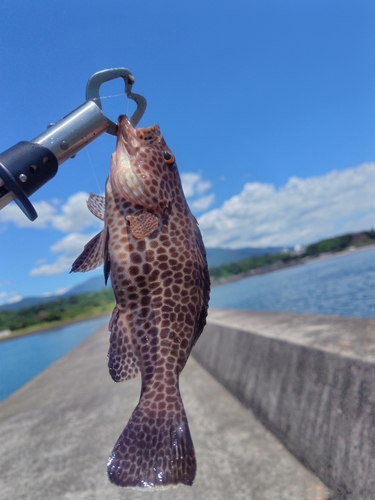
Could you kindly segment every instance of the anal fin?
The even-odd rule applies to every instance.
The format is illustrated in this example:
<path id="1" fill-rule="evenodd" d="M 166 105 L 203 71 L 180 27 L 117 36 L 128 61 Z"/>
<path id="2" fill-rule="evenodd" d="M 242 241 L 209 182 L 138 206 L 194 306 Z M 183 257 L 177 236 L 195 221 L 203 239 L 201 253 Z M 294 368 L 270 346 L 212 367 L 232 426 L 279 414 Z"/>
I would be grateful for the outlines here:
<path id="1" fill-rule="evenodd" d="M 116 383 L 136 377 L 139 371 L 139 363 L 137 355 L 135 354 L 125 314 L 115 305 L 109 325 L 109 329 L 111 333 L 110 338 L 110 347 L 108 353 L 108 366 L 111 377 Z"/>

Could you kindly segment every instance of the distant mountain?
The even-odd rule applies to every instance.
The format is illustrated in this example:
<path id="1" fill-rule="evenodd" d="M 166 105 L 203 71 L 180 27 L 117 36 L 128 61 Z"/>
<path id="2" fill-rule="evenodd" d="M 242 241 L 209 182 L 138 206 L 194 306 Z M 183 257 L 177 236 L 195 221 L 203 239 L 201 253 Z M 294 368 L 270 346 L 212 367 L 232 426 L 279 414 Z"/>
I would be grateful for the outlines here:
<path id="1" fill-rule="evenodd" d="M 267 254 L 281 253 L 286 247 L 267 247 L 261 248 L 245 247 L 247 248 L 235 249 L 210 248 L 206 248 L 207 255 L 207 259 L 209 267 L 216 267 L 226 263 L 230 263 L 245 259 L 251 257 Z M 289 247 L 287 250 L 291 250 Z"/>
<path id="2" fill-rule="evenodd" d="M 46 297 L 27 297 L 17 302 L 10 304 L 5 304 L 0 306 L 0 311 L 5 310 L 17 310 L 22 308 L 50 302 L 60 297 L 66 297 L 82 293 L 96 291 L 100 290 L 105 287 L 103 276 L 95 276 L 75 286 L 62 295 L 53 295 Z M 285 247 L 275 247 L 253 248 L 249 247 L 235 250 L 230 249 L 214 248 L 207 248 L 207 258 L 209 267 L 219 266 L 225 263 L 232 263 L 250 257 L 272 253 L 282 252 Z M 110 286 L 110 280 L 107 285 Z"/>
<path id="3" fill-rule="evenodd" d="M 5 310 L 17 310 L 22 308 L 29 307 L 50 302 L 57 299 L 61 297 L 66 297 L 81 294 L 79 293 L 98 291 L 105 287 L 104 280 L 104 276 L 97 276 L 87 280 L 80 284 L 72 288 L 65 293 L 60 295 L 51 295 L 47 297 L 27 297 L 17 302 L 9 304 L 4 304 L 0 306 L 0 311 Z M 107 285 L 110 286 L 110 279 Z"/>
<path id="4" fill-rule="evenodd" d="M 72 296 L 73 295 L 77 295 L 81 293 L 89 292 L 98 291 L 104 288 L 105 286 L 104 280 L 104 276 L 95 276 L 72 288 L 62 295 L 64 297 Z M 111 286 L 109 279 L 107 286 Z"/>
<path id="5" fill-rule="evenodd" d="M 22 308 L 29 307 L 40 304 L 45 303 L 47 303 L 54 300 L 59 297 L 52 295 L 51 296 L 45 297 L 28 297 L 24 298 L 17 302 L 12 303 L 4 304 L 0 306 L 0 311 L 5 310 L 17 310 Z"/>

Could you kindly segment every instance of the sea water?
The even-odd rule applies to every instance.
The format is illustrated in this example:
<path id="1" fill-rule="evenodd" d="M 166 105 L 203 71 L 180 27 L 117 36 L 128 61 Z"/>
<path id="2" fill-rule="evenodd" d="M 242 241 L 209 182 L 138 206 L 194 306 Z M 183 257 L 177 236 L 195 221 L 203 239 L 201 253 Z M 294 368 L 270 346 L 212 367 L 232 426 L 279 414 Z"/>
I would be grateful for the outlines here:
<path id="1" fill-rule="evenodd" d="M 364 317 L 375 317 L 375 247 L 327 257 L 266 274 L 255 276 L 212 288 L 211 293 L 210 307 L 220 308 L 274 311 Z"/>
<path id="2" fill-rule="evenodd" d="M 69 351 L 81 342 L 101 326 L 109 321 L 109 316 L 98 318 L 80 322 L 46 331 L 40 333 L 36 333 L 0 342 L 0 402 Z"/>

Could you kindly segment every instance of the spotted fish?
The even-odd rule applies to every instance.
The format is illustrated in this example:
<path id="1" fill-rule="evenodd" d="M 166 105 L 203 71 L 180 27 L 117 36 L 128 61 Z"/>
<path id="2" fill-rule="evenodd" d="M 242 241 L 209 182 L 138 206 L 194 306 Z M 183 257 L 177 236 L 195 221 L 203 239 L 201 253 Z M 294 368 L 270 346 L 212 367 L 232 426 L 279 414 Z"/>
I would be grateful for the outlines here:
<path id="1" fill-rule="evenodd" d="M 110 275 L 116 302 L 109 325 L 110 341 L 108 364 L 110 375 L 115 382 L 131 379 L 141 372 L 142 382 L 140 399 L 127 425 L 118 440 L 108 461 L 108 475 L 111 482 L 124 487 L 143 488 L 164 488 L 180 484 L 192 485 L 196 472 L 196 459 L 187 419 L 179 389 L 179 376 L 206 322 L 210 287 L 205 250 L 197 223 L 190 211 L 184 196 L 174 156 L 168 147 L 157 125 L 135 130 L 126 116 L 119 116 L 116 152 L 112 156 L 110 173 L 106 185 L 105 198 L 91 194 L 88 203 L 89 210 L 104 222 L 104 229 L 88 243 L 71 268 L 73 272 L 86 272 L 103 264 L 106 283 Z"/>

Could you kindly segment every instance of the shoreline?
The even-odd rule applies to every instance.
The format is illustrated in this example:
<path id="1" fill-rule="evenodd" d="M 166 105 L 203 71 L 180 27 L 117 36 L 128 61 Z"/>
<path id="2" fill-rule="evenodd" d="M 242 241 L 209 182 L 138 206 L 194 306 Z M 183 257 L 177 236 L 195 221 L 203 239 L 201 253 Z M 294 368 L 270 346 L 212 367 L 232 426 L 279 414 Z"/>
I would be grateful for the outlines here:
<path id="1" fill-rule="evenodd" d="M 374 244 L 357 247 L 353 247 L 341 251 L 321 254 L 315 257 L 307 257 L 300 259 L 298 259 L 294 262 L 284 263 L 280 262 L 266 267 L 253 269 L 247 272 L 216 279 L 217 280 L 211 282 L 211 288 L 238 281 L 243 279 L 265 274 L 272 272 L 281 270 L 300 265 L 308 264 L 315 261 L 327 259 L 349 254 L 371 248 L 375 248 Z"/>
<path id="2" fill-rule="evenodd" d="M 0 342 L 17 338 L 24 336 L 38 333 L 42 333 L 60 328 L 68 325 L 99 318 L 101 317 L 110 315 L 112 311 L 91 315 L 85 317 L 81 317 L 73 318 L 69 320 L 54 322 L 52 324 L 48 324 L 31 327 L 25 331 L 26 330 L 17 330 L 4 337 L 0 337 Z"/>

